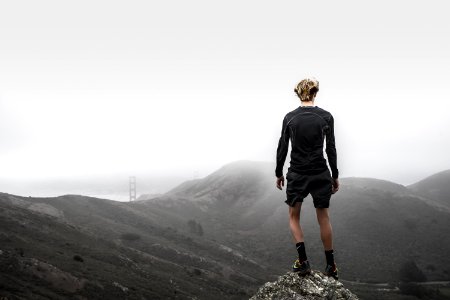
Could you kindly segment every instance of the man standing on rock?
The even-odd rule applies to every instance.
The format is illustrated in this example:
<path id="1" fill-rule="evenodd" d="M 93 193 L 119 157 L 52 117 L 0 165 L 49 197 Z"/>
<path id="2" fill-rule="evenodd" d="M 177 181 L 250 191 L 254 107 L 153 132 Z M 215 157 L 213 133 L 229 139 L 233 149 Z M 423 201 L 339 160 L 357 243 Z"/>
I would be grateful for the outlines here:
<path id="1" fill-rule="evenodd" d="M 328 211 L 331 195 L 338 191 L 339 185 L 334 132 L 334 120 L 332 115 L 327 111 L 314 105 L 314 101 L 319 88 L 319 82 L 314 78 L 305 78 L 295 87 L 295 92 L 301 101 L 301 105 L 296 109 L 286 114 L 283 121 L 281 135 L 277 148 L 276 167 L 275 171 L 277 188 L 281 190 L 284 183 L 283 168 L 287 154 L 290 139 L 292 148 L 290 166 L 286 175 L 287 182 L 285 203 L 289 205 L 289 219 L 290 229 L 297 248 L 298 256 L 293 265 L 293 270 L 303 276 L 310 273 L 311 269 L 306 255 L 303 232 L 300 223 L 300 213 L 303 200 L 308 194 L 312 196 L 320 229 L 321 239 L 324 247 L 327 264 L 325 270 L 325 274 L 338 280 L 338 271 L 334 259 L 333 250 L 332 229 Z M 323 154 L 323 148 L 324 140 L 326 140 L 326 152 L 331 170 L 331 175 Z"/>

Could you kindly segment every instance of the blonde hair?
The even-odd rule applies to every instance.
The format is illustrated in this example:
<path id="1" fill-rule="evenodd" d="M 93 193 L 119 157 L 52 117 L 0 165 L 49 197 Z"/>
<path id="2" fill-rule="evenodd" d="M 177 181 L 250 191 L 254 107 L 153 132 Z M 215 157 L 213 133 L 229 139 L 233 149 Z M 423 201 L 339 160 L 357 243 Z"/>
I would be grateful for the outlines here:
<path id="1" fill-rule="evenodd" d="M 319 90 L 319 84 L 318 80 L 313 77 L 309 77 L 304 79 L 299 82 L 294 90 L 297 95 L 300 99 L 302 101 L 313 101 L 316 95 Z"/>

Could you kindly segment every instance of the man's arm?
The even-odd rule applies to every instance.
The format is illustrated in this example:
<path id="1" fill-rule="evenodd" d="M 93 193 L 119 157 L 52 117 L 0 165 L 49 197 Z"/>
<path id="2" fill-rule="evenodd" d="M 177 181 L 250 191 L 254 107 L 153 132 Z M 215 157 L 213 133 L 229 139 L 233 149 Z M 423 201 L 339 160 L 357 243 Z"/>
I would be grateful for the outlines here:
<path id="1" fill-rule="evenodd" d="M 329 125 L 329 129 L 327 130 L 326 139 L 326 152 L 331 170 L 333 179 L 337 179 L 339 175 L 338 169 L 337 166 L 337 156 L 335 144 L 334 127 L 334 119 L 332 115 L 330 116 Z"/>
<path id="2" fill-rule="evenodd" d="M 275 174 L 277 178 L 283 176 L 283 168 L 287 154 L 288 150 L 289 142 L 289 131 L 287 128 L 287 119 L 286 115 L 283 121 L 282 126 L 281 137 L 280 137 L 277 149 Z"/>

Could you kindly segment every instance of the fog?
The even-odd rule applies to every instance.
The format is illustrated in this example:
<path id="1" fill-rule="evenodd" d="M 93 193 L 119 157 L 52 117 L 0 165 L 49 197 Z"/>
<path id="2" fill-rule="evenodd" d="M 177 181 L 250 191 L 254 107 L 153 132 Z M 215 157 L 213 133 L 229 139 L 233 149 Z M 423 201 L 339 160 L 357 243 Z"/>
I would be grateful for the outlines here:
<path id="1" fill-rule="evenodd" d="M 155 184 L 145 192 L 168 190 L 155 188 L 158 178 L 178 178 L 173 184 L 195 177 L 203 177 L 234 160 L 274 161 L 283 116 L 300 104 L 292 89 L 306 75 L 316 76 L 320 83 L 320 91 L 315 104 L 334 114 L 338 166 L 342 177 L 359 176 L 380 178 L 408 184 L 450 167 L 450 113 L 448 101 L 450 97 L 450 28 L 446 14 L 448 5 L 444 0 L 425 5 L 418 1 L 342 1 L 325 4 L 301 1 L 272 2 L 268 1 L 165 1 L 78 1 L 73 3 L 54 1 L 0 3 L 0 187 L 3 192 L 20 192 L 21 183 L 66 181 L 109 178 L 127 181 L 131 174 L 152 179 Z"/>

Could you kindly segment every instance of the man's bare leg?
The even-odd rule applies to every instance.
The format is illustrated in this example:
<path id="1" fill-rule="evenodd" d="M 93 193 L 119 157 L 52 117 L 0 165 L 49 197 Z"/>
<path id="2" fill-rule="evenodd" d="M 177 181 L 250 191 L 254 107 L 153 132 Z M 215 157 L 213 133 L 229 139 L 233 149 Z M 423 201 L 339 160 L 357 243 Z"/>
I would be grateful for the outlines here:
<path id="1" fill-rule="evenodd" d="M 294 207 L 289 207 L 289 222 L 292 235 L 298 255 L 298 259 L 294 262 L 293 269 L 294 272 L 298 272 L 299 275 L 304 276 L 310 273 L 311 269 L 309 263 L 307 259 L 306 251 L 304 243 L 304 237 L 302 229 L 300 223 L 300 215 L 302 202 L 296 202 Z"/>
<path id="2" fill-rule="evenodd" d="M 316 208 L 317 219 L 320 226 L 321 239 L 323 244 L 325 254 L 327 263 L 327 266 L 325 272 L 326 276 L 331 276 L 337 280 L 338 278 L 338 271 L 334 259 L 332 226 L 331 225 L 328 212 L 328 208 Z"/>
<path id="3" fill-rule="evenodd" d="M 294 207 L 289 206 L 289 223 L 292 236 L 295 243 L 302 242 L 304 242 L 304 237 L 302 229 L 300 223 L 300 215 L 302 202 L 296 202 Z"/>
<path id="4" fill-rule="evenodd" d="M 321 238 L 323 245 L 325 251 L 334 249 L 333 248 L 332 231 L 332 227 L 330 222 L 328 208 L 316 208 L 317 219 L 320 226 L 320 232 Z"/>

